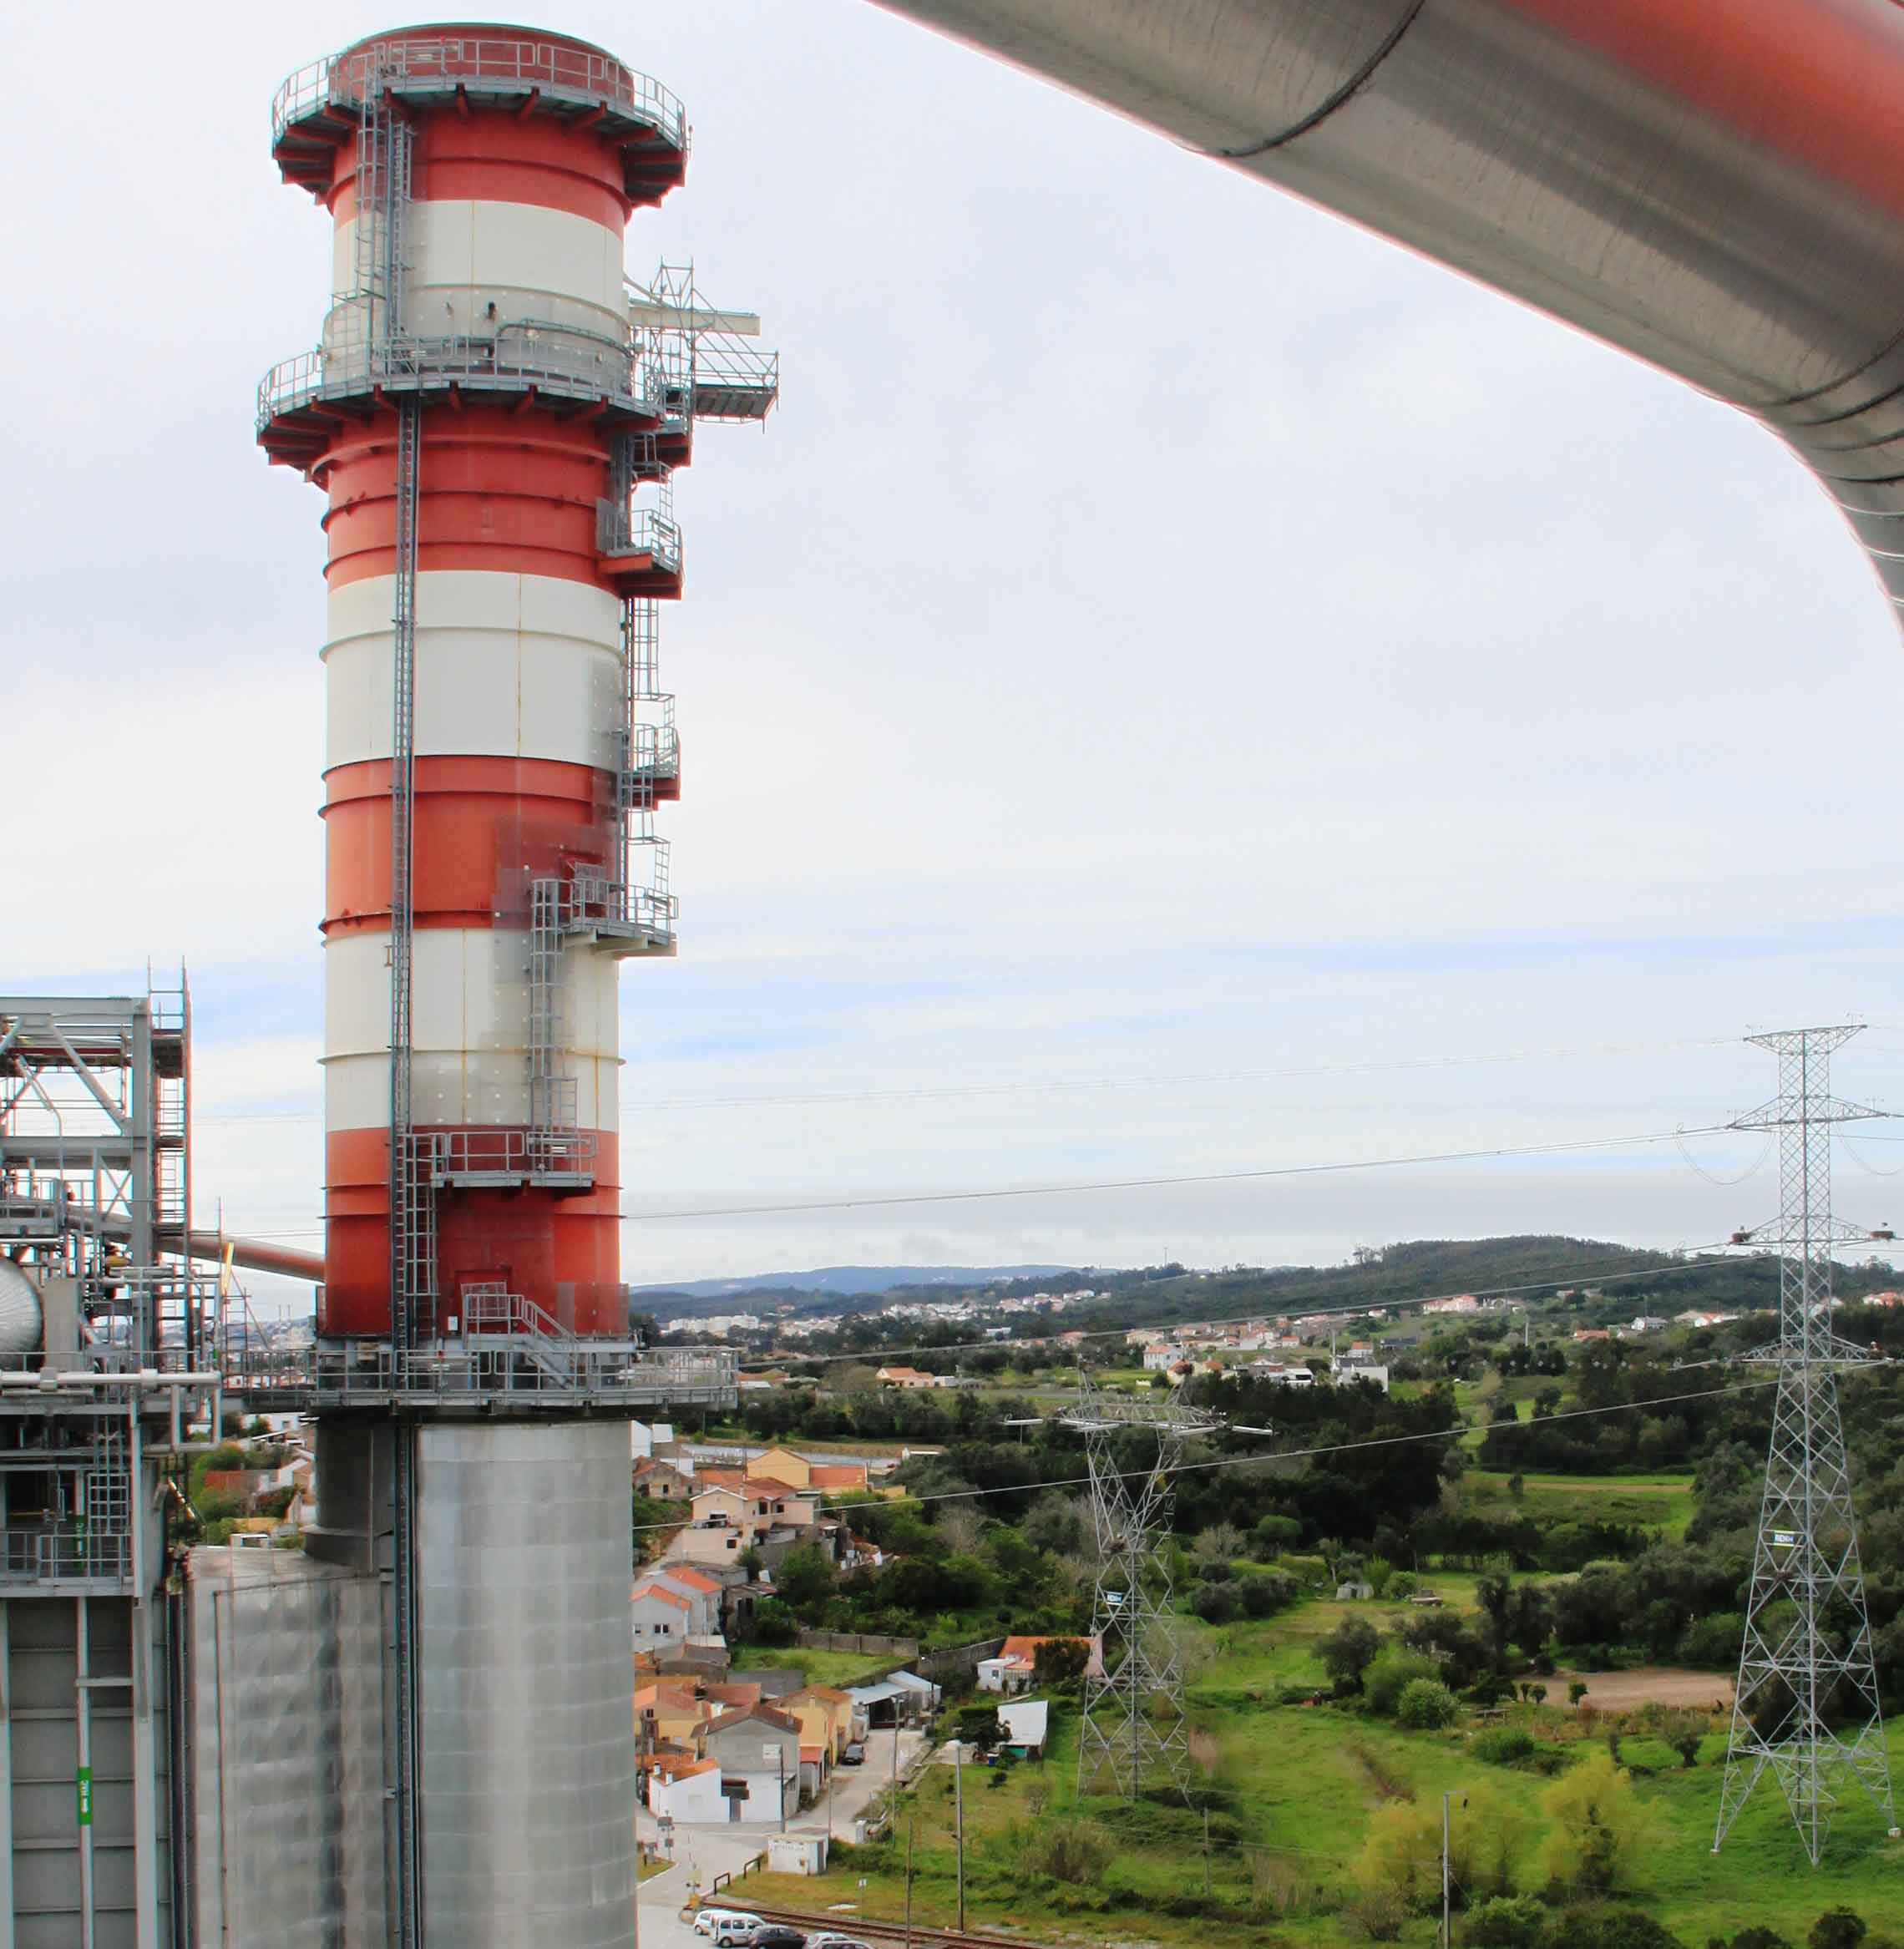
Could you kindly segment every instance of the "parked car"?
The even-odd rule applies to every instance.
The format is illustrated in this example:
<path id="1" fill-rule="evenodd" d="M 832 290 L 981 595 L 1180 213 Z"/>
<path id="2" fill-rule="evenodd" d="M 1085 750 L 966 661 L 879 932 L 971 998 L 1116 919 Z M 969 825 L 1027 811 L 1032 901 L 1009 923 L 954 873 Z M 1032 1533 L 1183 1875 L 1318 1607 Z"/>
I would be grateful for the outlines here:
<path id="1" fill-rule="evenodd" d="M 859 1939 L 848 1935 L 837 1933 L 823 1933 L 809 1937 L 806 1949 L 870 1949 L 870 1946 Z"/>
<path id="2" fill-rule="evenodd" d="M 866 1756 L 864 1744 L 858 1740 L 848 1743 L 842 1754 L 841 1764 L 850 1766 L 857 1766 L 863 1764 Z"/>
<path id="3" fill-rule="evenodd" d="M 807 1937 L 798 1931 L 783 1925 L 763 1923 L 754 1929 L 749 1939 L 748 1949 L 806 1949 Z"/>
<path id="4" fill-rule="evenodd" d="M 767 1926 L 756 1917 L 747 1915 L 727 1915 L 716 1922 L 711 1933 L 715 1949 L 753 1949 Z"/>
<path id="5" fill-rule="evenodd" d="M 724 1940 L 720 1932 L 724 1929 L 728 1931 L 733 1941 L 737 1943 L 751 1939 L 751 1931 L 759 1925 L 759 1918 L 751 1913 L 704 1906 L 696 1913 L 692 1926 L 695 1933 L 700 1936 Z M 749 1936 L 742 1936 L 737 1932 L 743 1928 L 749 1932 Z"/>

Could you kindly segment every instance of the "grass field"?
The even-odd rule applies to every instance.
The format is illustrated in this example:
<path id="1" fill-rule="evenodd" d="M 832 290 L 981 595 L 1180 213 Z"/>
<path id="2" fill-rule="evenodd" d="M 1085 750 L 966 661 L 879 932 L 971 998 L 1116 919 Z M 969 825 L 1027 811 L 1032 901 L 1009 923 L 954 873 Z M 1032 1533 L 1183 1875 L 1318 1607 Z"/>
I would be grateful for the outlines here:
<path id="1" fill-rule="evenodd" d="M 1509 1488 L 1511 1476 L 1500 1471 L 1471 1468 L 1462 1478 L 1463 1496 L 1476 1513 L 1497 1516 L 1524 1512 L 1545 1527 L 1563 1521 L 1609 1521 L 1657 1530 L 1670 1540 L 1682 1537 L 1694 1511 L 1690 1473 L 1595 1476 L 1526 1473 L 1517 1503 Z"/>
<path id="2" fill-rule="evenodd" d="M 1207 1907 L 1203 1820 L 1186 1807 L 1077 1798 L 1076 1712 L 1060 1715 L 1050 1759 L 999 1774 L 969 1766 L 964 1778 L 969 1921 L 1076 1944 L 1241 1945 L 1337 1949 L 1365 1939 L 1340 1909 L 1371 1811 L 1396 1796 L 1437 1805 L 1486 1781 L 1521 1829 L 1513 1847 L 1521 1885 L 1537 1889 L 1546 1775 L 1478 1761 L 1471 1726 L 1419 1734 L 1335 1707 L 1279 1706 L 1279 1689 L 1320 1677 L 1314 1646 L 1349 1611 L 1384 1622 L 1402 1607 L 1314 1602 L 1263 1623 L 1197 1630 L 1190 1643 L 1187 1703 L 1196 1753 L 1227 1802 L 1213 1817 Z M 1868 1801 L 1845 1805 L 1824 1865 L 1810 1869 L 1768 1780 L 1717 1858 L 1709 1851 L 1723 1774 L 1724 1733 L 1714 1725 L 1690 1772 L 1658 1743 L 1630 1737 L 1622 1745 L 1647 1815 L 1648 1835 L 1631 1867 L 1629 1897 L 1694 1949 L 1756 1921 L 1800 1944 L 1820 1911 L 1842 1902 L 1878 1930 L 1904 1928 L 1904 1842 L 1890 1841 Z M 818 1881 L 752 1876 L 737 1896 L 811 1911 L 846 1902 L 872 1920 L 904 1914 L 907 1814 L 890 1841 L 837 1854 L 834 1871 Z M 914 1918 L 920 1923 L 950 1923 L 956 1905 L 951 1770 L 931 1766 L 908 1804 L 914 1852 Z M 1108 1831 L 1116 1852 L 1096 1881 L 1081 1887 L 1023 1875 L 1025 1850 L 1052 1821 L 1080 1815 Z M 1560 1754 L 1595 1751 L 1577 1714 L 1553 1704 L 1515 1714 Z M 1401 1941 L 1424 1946 L 1436 1936 L 1431 1919 L 1410 1922 Z"/>
<path id="3" fill-rule="evenodd" d="M 840 1688 L 871 1683 L 907 1661 L 889 1657 L 884 1658 L 863 1654 L 799 1648 L 769 1649 L 747 1646 L 737 1654 L 738 1664 L 745 1669 L 790 1669 L 803 1672 L 807 1683 Z"/>

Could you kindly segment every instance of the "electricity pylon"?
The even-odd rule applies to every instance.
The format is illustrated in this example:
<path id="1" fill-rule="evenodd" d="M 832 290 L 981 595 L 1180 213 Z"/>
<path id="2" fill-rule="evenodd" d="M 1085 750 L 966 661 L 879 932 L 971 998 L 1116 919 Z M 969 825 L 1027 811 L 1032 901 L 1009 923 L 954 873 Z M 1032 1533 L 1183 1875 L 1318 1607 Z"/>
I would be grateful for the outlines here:
<path id="1" fill-rule="evenodd" d="M 1158 1781 L 1186 1793 L 1189 1784 L 1187 1739 L 1182 1713 L 1181 1659 L 1170 1622 L 1172 1589 L 1167 1552 L 1172 1476 L 1189 1438 L 1221 1425 L 1220 1417 L 1168 1400 L 1158 1401 L 1101 1390 L 1084 1374 L 1076 1405 L 1060 1419 L 1085 1435 L 1098 1562 L 1093 1609 L 1094 1658 L 1086 1671 L 1078 1767 L 1078 1792 L 1096 1791 L 1105 1783 L 1127 1800 Z M 1155 1455 L 1141 1469 L 1122 1468 L 1117 1438 L 1134 1429 L 1155 1437 Z"/>
<path id="2" fill-rule="evenodd" d="M 1813 1865 L 1818 1865 L 1843 1789 L 1854 1783 L 1871 1795 L 1895 1837 L 1897 1831 L 1834 1369 L 1871 1357 L 1832 1332 L 1832 1247 L 1873 1236 L 1836 1221 L 1831 1209 L 1831 1137 L 1835 1123 L 1883 1114 L 1831 1096 L 1829 1056 L 1859 1030 L 1851 1024 L 1749 1037 L 1779 1058 L 1779 1095 L 1731 1127 L 1774 1131 L 1779 1136 L 1781 1207 L 1775 1223 L 1735 1236 L 1735 1243 L 1770 1243 L 1781 1261 L 1778 1340 L 1744 1359 L 1776 1371 L 1777 1390 L 1722 1798 L 1714 1844 L 1715 1854 L 1765 1772 L 1772 1771 Z"/>

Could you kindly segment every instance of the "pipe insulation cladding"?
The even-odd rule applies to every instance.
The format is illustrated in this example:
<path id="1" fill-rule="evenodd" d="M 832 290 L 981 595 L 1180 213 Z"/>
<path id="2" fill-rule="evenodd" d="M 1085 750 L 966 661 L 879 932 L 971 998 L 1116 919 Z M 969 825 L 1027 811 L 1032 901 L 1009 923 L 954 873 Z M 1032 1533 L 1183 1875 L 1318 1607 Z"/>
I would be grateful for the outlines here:
<path id="1" fill-rule="evenodd" d="M 1832 495 L 1864 545 L 1894 608 L 1904 597 L 1904 12 L 1888 0 L 877 0 L 1168 134 L 1187 146 L 1328 208 L 1620 347 L 1756 418 L 1794 449 Z"/>

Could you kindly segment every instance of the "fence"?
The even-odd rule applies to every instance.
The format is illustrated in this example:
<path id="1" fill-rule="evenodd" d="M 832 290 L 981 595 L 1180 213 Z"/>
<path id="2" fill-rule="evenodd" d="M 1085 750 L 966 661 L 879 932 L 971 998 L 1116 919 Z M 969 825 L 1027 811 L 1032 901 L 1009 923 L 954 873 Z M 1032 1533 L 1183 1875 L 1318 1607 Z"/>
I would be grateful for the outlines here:
<path id="1" fill-rule="evenodd" d="M 916 1660 L 916 1668 L 920 1676 L 936 1680 L 946 1676 L 974 1674 L 980 1662 L 998 1654 L 1007 1640 L 1002 1638 L 926 1653 Z"/>
<path id="2" fill-rule="evenodd" d="M 876 1634 L 859 1634 L 804 1628 L 798 1632 L 796 1643 L 802 1648 L 893 1658 L 910 1662 L 919 1658 L 919 1646 L 915 1639 Z"/>

